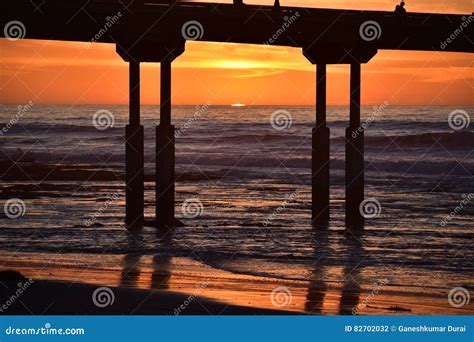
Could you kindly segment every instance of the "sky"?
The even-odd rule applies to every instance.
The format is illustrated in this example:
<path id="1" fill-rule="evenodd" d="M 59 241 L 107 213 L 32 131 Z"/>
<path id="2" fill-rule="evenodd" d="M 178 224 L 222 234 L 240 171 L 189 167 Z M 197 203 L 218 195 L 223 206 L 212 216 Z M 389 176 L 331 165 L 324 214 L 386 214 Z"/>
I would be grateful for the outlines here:
<path id="1" fill-rule="evenodd" d="M 186 52 L 173 63 L 172 96 L 173 104 L 223 104 L 244 103 L 248 105 L 313 105 L 315 101 L 315 67 L 304 58 L 300 49 L 292 48 L 198 42 L 186 42 Z M 65 103 L 70 104 L 128 104 L 128 69 L 111 44 L 92 44 L 51 41 L 20 40 L 13 42 L 0 38 L 0 103 L 24 104 L 31 101 L 37 104 Z M 474 68 L 472 55 L 456 53 L 380 51 L 371 61 L 362 67 L 362 104 L 380 104 L 387 101 L 392 104 L 441 105 L 474 104 Z M 379 0 L 361 0 L 357 1 L 335 0 L 308 1 L 304 0 L 280 0 L 282 5 L 392 11 L 397 1 Z M 407 10 L 414 12 L 425 12 L 469 14 L 473 11 L 472 0 L 407 0 Z M 349 100 L 349 66 L 328 66 L 328 104 L 347 104 Z M 141 84 L 141 100 L 143 104 L 159 104 L 159 63 L 142 63 Z M 255 4 L 270 4 L 274 1 L 257 0 L 245 2 Z"/>

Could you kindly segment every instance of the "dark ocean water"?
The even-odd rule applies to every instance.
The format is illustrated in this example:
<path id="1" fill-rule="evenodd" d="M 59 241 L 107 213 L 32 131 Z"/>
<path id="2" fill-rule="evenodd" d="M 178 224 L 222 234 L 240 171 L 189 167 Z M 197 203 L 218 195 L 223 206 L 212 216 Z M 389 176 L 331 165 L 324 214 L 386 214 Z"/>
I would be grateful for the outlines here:
<path id="1" fill-rule="evenodd" d="M 98 170 L 122 173 L 124 168 L 124 127 L 127 121 L 127 106 L 34 106 L 20 115 L 17 106 L 2 106 L 0 110 L 1 127 L 7 128 L 0 137 L 0 159 L 2 163 L 2 205 L 10 199 L 21 199 L 25 215 L 16 218 L 0 217 L 0 256 L 4 259 L 54 260 L 64 264 L 85 262 L 93 257 L 107 267 L 108 258 L 99 259 L 98 255 L 163 255 L 195 258 L 211 266 L 234 272 L 305 281 L 319 267 L 329 268 L 324 277 L 337 282 L 347 270 L 369 282 L 387 277 L 400 286 L 443 289 L 455 286 L 473 287 L 473 222 L 474 126 L 453 128 L 448 117 L 454 111 L 474 112 L 471 106 L 438 107 L 393 106 L 363 106 L 363 121 L 366 125 L 366 197 L 376 199 L 380 205 L 377 217 L 368 219 L 364 234 L 344 233 L 344 131 L 348 122 L 348 107 L 329 107 L 328 119 L 331 130 L 331 222 L 328 232 L 314 230 L 310 224 L 311 187 L 310 183 L 311 130 L 314 123 L 314 107 L 268 107 L 180 106 L 173 108 L 173 122 L 176 127 L 176 169 L 178 175 L 176 213 L 186 224 L 165 238 L 151 227 L 146 227 L 139 239 L 132 237 L 123 229 L 124 203 L 123 183 L 111 174 L 100 181 L 86 181 L 75 175 L 84 171 L 92 174 Z M 145 135 L 146 175 L 154 175 L 154 129 L 159 117 L 158 107 L 144 105 L 142 112 Z M 48 164 L 74 169 L 61 180 L 42 180 L 31 174 L 31 165 L 40 168 Z M 154 183 L 146 182 L 146 216 L 154 217 Z M 183 204 L 195 203 L 199 216 L 192 219 Z M 14 163 L 21 166 L 15 170 L 22 180 L 12 177 L 11 167 Z M 271 119 L 274 112 L 282 116 L 277 127 Z M 105 121 L 92 119 L 99 110 Z"/>

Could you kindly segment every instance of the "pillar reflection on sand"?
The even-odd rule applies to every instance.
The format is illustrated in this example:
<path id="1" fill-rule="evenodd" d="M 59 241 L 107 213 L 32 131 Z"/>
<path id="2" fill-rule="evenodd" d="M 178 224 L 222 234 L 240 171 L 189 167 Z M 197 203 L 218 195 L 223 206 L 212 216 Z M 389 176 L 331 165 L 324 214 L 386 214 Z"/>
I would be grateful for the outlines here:
<path id="1" fill-rule="evenodd" d="M 143 276 L 142 268 L 144 260 L 143 250 L 145 249 L 144 242 L 145 241 L 143 228 L 139 230 L 128 231 L 127 237 L 128 239 L 128 248 L 131 252 L 125 255 L 122 262 L 123 266 L 121 273 L 119 287 L 140 287 L 140 277 Z M 159 252 L 152 257 L 150 288 L 155 289 L 168 289 L 171 276 L 171 270 L 172 258 L 171 254 L 172 248 L 172 238 L 173 230 L 164 230 L 160 229 L 155 232 L 157 240 L 156 248 Z"/>
<path id="2" fill-rule="evenodd" d="M 324 230 L 320 227 L 319 229 L 315 229 L 312 236 L 314 248 L 314 260 L 313 269 L 309 278 L 308 290 L 304 308 L 305 312 L 313 314 L 325 314 L 333 311 L 330 300 L 327 296 L 336 292 L 336 287 L 331 289 L 328 285 L 328 279 L 332 270 L 342 265 L 342 286 L 341 295 L 335 309 L 338 314 L 345 315 L 352 314 L 353 310 L 358 305 L 361 292 L 360 279 L 360 273 L 362 265 L 358 260 L 363 251 L 363 247 L 360 232 L 357 237 L 347 230 L 344 235 L 334 234 L 326 226 Z"/>
<path id="3" fill-rule="evenodd" d="M 344 256 L 345 261 L 342 275 L 344 283 L 341 293 L 339 305 L 339 310 L 338 314 L 343 315 L 351 315 L 357 307 L 359 303 L 361 292 L 361 282 L 362 280 L 360 276 L 364 258 L 361 258 L 363 254 L 363 250 L 362 231 L 358 231 L 354 233 L 348 230 L 341 239 L 341 249 L 348 252 Z"/>
<path id="4" fill-rule="evenodd" d="M 144 245 L 142 231 L 133 230 L 135 231 L 128 231 L 127 234 L 128 244 L 128 248 L 131 252 L 123 257 L 123 268 L 121 274 L 119 287 L 137 287 L 140 276 L 140 264 L 142 256 L 141 251 Z"/>
<path id="5" fill-rule="evenodd" d="M 314 248 L 314 260 L 313 269 L 310 277 L 304 310 L 309 313 L 316 314 L 323 314 L 323 306 L 327 288 L 325 277 L 327 270 L 327 257 L 333 254 L 333 252 L 328 241 L 329 236 L 327 229 L 323 229 L 319 230 L 314 230 L 312 237 Z"/>
<path id="6" fill-rule="evenodd" d="M 165 230 L 160 228 L 157 232 L 158 240 L 160 241 L 159 246 L 161 253 L 154 255 L 152 259 L 153 265 L 152 264 L 153 269 L 150 287 L 153 289 L 169 289 L 169 281 L 171 277 L 172 252 L 173 240 L 173 235 L 174 229 Z"/>

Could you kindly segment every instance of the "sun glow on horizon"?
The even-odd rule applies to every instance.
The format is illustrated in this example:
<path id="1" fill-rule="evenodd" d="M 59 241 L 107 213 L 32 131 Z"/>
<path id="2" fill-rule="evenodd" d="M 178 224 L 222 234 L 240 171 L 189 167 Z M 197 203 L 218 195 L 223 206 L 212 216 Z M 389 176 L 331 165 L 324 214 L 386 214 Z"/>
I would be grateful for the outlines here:
<path id="1" fill-rule="evenodd" d="M 172 63 L 172 103 L 178 105 L 201 103 L 239 107 L 250 105 L 315 105 L 315 67 L 304 57 L 300 48 L 194 41 L 187 41 L 186 51 Z M 92 44 L 73 42 L 31 40 L 27 39 L 15 41 L 0 40 L 0 103 L 22 104 L 32 101 L 36 104 L 127 104 L 129 100 L 128 65 L 117 54 L 114 44 Z M 472 58 L 471 54 L 380 50 L 373 60 L 362 66 L 362 104 L 379 104 L 388 101 L 394 105 L 450 105 L 473 104 L 472 89 L 474 83 Z M 327 88 L 327 104 L 344 105 L 349 102 L 349 69 L 347 65 L 332 65 L 328 67 Z M 398 0 L 392 2 L 384 0 L 362 0 L 356 3 L 345 0 L 323 0 L 316 2 L 305 0 L 281 0 L 283 6 L 310 6 L 340 8 L 353 8 L 392 11 Z M 159 90 L 160 68 L 159 63 L 143 63 L 141 69 L 141 104 L 159 104 Z M 416 4 L 408 3 L 408 10 L 438 13 L 471 13 L 471 0 L 418 0 Z M 273 4 L 274 0 L 244 0 L 245 3 Z M 232 0 L 216 1 L 232 3 Z"/>

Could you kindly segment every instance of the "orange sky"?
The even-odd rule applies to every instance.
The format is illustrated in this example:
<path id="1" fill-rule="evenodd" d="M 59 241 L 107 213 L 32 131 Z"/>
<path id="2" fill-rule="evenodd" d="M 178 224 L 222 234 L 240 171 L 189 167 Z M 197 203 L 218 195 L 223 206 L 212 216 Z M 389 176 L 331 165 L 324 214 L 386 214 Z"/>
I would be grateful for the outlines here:
<path id="1" fill-rule="evenodd" d="M 241 103 L 252 104 L 314 104 L 315 82 L 314 67 L 302 55 L 300 49 L 197 42 L 187 42 L 185 53 L 173 63 L 173 104 L 200 104 L 204 103 L 221 104 Z M 114 45 L 94 44 L 88 49 L 86 44 L 49 41 L 20 40 L 12 42 L 0 38 L 0 103 L 59 103 L 85 104 L 100 103 L 128 103 L 128 75 L 127 64 L 116 55 Z M 474 104 L 473 88 L 474 84 L 473 60 L 471 55 L 455 53 L 409 52 L 380 51 L 372 61 L 363 67 L 362 102 L 366 104 L 382 103 L 388 101 L 392 104 Z M 343 0 L 319 1 L 296 0 L 292 1 L 280 0 L 285 5 L 342 8 L 392 10 L 396 1 L 360 0 L 356 2 Z M 472 0 L 407 0 L 408 10 L 422 12 L 472 13 Z M 348 104 L 349 90 L 348 66 L 330 66 L 328 70 L 328 103 L 333 104 Z M 142 104 L 154 104 L 159 102 L 159 64 L 144 64 L 142 68 Z M 247 1 L 247 3 L 274 3 L 271 0 Z"/>

